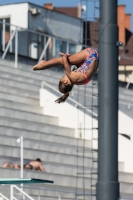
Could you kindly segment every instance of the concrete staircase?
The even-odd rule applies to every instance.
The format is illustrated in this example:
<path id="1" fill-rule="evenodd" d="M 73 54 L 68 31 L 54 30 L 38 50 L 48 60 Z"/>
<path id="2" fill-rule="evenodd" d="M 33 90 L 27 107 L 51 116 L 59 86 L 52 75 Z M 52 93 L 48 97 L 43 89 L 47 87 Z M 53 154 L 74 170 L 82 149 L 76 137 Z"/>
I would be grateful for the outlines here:
<path id="1" fill-rule="evenodd" d="M 75 130 L 70 128 L 64 127 L 58 126 L 58 118 L 44 115 L 42 110 L 39 106 L 39 89 L 43 80 L 51 84 L 57 88 L 58 82 L 63 73 L 56 72 L 49 70 L 38 72 L 32 72 L 32 66 L 27 66 L 19 63 L 19 69 L 15 69 L 12 62 L 0 60 L 0 139 L 0 174 L 1 178 L 13 178 L 20 177 L 20 171 L 11 169 L 3 169 L 1 165 L 5 162 L 19 163 L 20 157 L 20 148 L 16 141 L 17 137 L 24 136 L 24 162 L 26 163 L 30 160 L 40 157 L 43 162 L 45 169 L 44 173 L 32 170 L 24 171 L 24 178 L 36 178 L 49 179 L 54 181 L 54 185 L 46 185 L 34 186 L 32 187 L 47 189 L 46 191 L 41 190 L 40 193 L 43 198 L 54 200 L 58 198 L 59 194 L 58 190 L 65 192 L 60 192 L 61 198 L 66 199 L 75 199 L 76 185 L 79 193 L 83 193 L 85 189 L 88 194 L 92 193 L 95 194 L 95 188 L 91 188 L 91 184 L 96 184 L 97 176 L 95 173 L 91 182 L 91 169 L 94 165 L 93 172 L 97 172 L 97 162 L 93 163 L 91 152 L 87 150 L 92 148 L 92 142 L 88 140 L 85 141 L 85 150 L 88 151 L 83 158 L 83 148 L 84 140 L 74 138 L 75 134 Z M 125 173 L 124 170 L 124 163 L 119 163 L 119 175 L 121 196 L 133 197 L 133 174 Z M 33 190 L 25 189 L 28 194 L 37 199 L 38 194 L 38 190 Z M 0 186 L 0 190 L 5 196 L 9 197 L 9 193 L 7 193 L 8 187 Z M 91 87 L 88 83 L 87 88 L 88 93 L 86 94 L 90 100 L 91 93 Z M 83 91 L 82 87 L 79 87 L 80 91 L 80 101 L 82 104 L 83 98 Z M 75 86 L 74 94 L 73 98 L 77 99 L 77 89 Z M 83 162 L 84 164 L 84 169 L 85 173 L 83 179 Z M 93 158 L 97 159 L 97 153 L 95 153 Z M 77 156 L 77 142 L 79 147 Z M 77 167 L 77 159 L 78 157 L 78 170 Z M 77 173 L 82 173 L 77 177 Z M 82 200 L 82 197 L 78 198 Z M 95 197 L 91 198 L 95 200 Z M 89 104 L 91 100 L 88 101 Z"/>

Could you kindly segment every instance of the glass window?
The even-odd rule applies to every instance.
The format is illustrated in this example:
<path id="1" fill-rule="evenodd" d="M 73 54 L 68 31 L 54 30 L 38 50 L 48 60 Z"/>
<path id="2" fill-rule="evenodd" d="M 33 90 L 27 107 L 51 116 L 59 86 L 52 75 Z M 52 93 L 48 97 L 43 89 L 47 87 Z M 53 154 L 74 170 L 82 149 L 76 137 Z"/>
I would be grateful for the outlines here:
<path id="1" fill-rule="evenodd" d="M 0 49 L 4 49 L 4 48 L 7 44 L 10 38 L 10 26 L 6 24 L 5 24 L 2 22 L 9 23 L 10 23 L 10 18 L 1 18 L 0 21 Z"/>

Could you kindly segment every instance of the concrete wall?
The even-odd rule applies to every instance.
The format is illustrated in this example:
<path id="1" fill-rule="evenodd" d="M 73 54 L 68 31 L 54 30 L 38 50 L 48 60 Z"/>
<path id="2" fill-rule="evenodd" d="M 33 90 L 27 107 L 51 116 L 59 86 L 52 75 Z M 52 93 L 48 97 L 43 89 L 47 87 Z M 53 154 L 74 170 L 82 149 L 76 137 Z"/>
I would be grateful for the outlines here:
<path id="1" fill-rule="evenodd" d="M 10 17 L 10 23 L 14 25 L 19 26 L 23 28 L 28 28 L 28 3 L 21 3 L 17 4 L 3 5 L 0 6 L 0 18 L 5 18 Z"/>

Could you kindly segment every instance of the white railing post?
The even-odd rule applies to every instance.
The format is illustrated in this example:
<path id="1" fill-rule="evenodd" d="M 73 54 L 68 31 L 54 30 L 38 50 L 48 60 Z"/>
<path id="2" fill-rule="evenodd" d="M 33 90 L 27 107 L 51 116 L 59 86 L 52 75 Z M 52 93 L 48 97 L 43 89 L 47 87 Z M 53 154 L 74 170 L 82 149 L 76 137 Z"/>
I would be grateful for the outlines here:
<path id="1" fill-rule="evenodd" d="M 23 178 L 23 137 L 19 138 L 21 139 L 21 144 L 20 142 L 21 148 L 21 178 Z"/>
<path id="2" fill-rule="evenodd" d="M 5 49 L 5 19 L 3 19 L 3 37 L 2 48 L 4 52 Z"/>
<path id="3" fill-rule="evenodd" d="M 20 178 L 23 179 L 23 137 L 22 136 L 15 141 L 20 144 Z M 23 184 L 21 184 L 21 189 L 23 189 Z"/>
<path id="4" fill-rule="evenodd" d="M 129 81 L 126 86 L 126 89 L 128 89 L 133 77 L 133 70 L 132 73 L 131 73 Z"/>
<path id="5" fill-rule="evenodd" d="M 10 199 L 13 200 L 13 185 L 11 185 L 10 188 Z"/>
<path id="6" fill-rule="evenodd" d="M 11 185 L 10 188 L 10 200 L 17 200 L 13 195 L 13 190 L 14 188 L 20 192 L 23 196 L 25 196 L 30 200 L 35 200 L 31 197 L 21 189 L 15 185 Z"/>
<path id="7" fill-rule="evenodd" d="M 76 122 L 77 120 L 75 131 L 75 137 L 78 138 L 78 131 L 79 133 L 78 128 L 78 120 L 79 122 L 78 117 L 78 106 L 76 102 L 75 106 L 76 112 L 76 119 L 77 117 Z"/>
<path id="8" fill-rule="evenodd" d="M 4 59 L 9 48 L 13 38 L 15 36 L 16 30 L 14 30 L 8 43 L 4 52 L 2 56 L 2 59 Z"/>
<path id="9" fill-rule="evenodd" d="M 2 199 L 6 200 L 10 200 L 6 197 L 1 193 L 0 192 L 0 197 L 2 197 Z"/>
<path id="10" fill-rule="evenodd" d="M 12 49 L 13 44 L 12 46 L 12 40 L 11 42 L 9 51 L 12 52 L 13 48 Z M 12 34 L 12 29 L 10 25 L 10 37 Z"/>
<path id="11" fill-rule="evenodd" d="M 21 148 L 21 154 L 20 152 L 21 160 L 21 178 L 23 178 L 23 137 L 21 136 L 20 140 L 21 138 L 21 144 L 20 142 Z M 23 191 L 23 184 L 21 184 L 21 188 Z"/>
<path id="12" fill-rule="evenodd" d="M 18 62 L 18 29 L 16 28 L 15 42 L 15 68 L 17 68 Z"/>
<path id="13" fill-rule="evenodd" d="M 38 200 L 40 200 L 40 190 L 38 190 Z"/>
<path id="14" fill-rule="evenodd" d="M 49 37 L 47 42 L 43 50 L 38 62 L 39 63 L 42 59 L 45 54 L 49 44 L 51 40 L 51 37 Z"/>

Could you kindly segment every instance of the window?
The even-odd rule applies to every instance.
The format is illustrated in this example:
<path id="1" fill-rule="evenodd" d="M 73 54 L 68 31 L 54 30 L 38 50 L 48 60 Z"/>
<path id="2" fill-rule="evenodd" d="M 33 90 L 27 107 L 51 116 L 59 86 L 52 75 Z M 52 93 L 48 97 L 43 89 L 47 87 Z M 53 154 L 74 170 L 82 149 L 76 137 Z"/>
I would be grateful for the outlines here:
<path id="1" fill-rule="evenodd" d="M 10 23 L 10 18 L 1 18 L 0 21 L 0 49 L 4 49 L 10 38 L 10 25 L 4 23 Z"/>

